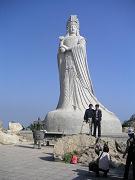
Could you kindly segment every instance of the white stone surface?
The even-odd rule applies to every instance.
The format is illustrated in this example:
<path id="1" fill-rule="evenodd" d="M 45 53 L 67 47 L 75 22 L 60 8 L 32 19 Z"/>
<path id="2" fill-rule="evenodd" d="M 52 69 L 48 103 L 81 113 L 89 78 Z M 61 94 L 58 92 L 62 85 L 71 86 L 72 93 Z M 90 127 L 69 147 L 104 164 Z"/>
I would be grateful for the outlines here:
<path id="1" fill-rule="evenodd" d="M 1 131 L 0 132 L 0 144 L 8 145 L 13 144 L 17 144 L 19 141 L 19 137 L 17 135 L 13 134 L 8 134 Z"/>
<path id="2" fill-rule="evenodd" d="M 19 123 L 15 123 L 9 122 L 9 129 L 11 133 L 17 133 L 23 129 L 22 125 Z"/>
<path id="3" fill-rule="evenodd" d="M 103 114 L 102 123 L 102 134 L 118 134 L 122 132 L 122 129 L 120 121 L 116 116 L 102 105 L 97 99 L 94 94 L 92 83 L 89 72 L 87 60 L 86 45 L 86 41 L 84 37 L 80 36 L 79 31 L 79 22 L 76 16 L 71 15 L 67 23 L 67 33 L 65 37 L 63 36 L 60 37 L 60 43 L 58 53 L 58 66 L 59 70 L 60 88 L 60 95 L 58 104 L 56 110 L 49 112 L 46 117 L 45 122 L 47 127 L 47 131 L 63 131 L 67 134 L 75 134 L 80 132 L 83 120 L 84 112 L 88 107 L 90 103 L 94 104 L 99 104 Z M 83 128 L 84 132 L 88 132 L 88 128 L 87 125 Z"/>

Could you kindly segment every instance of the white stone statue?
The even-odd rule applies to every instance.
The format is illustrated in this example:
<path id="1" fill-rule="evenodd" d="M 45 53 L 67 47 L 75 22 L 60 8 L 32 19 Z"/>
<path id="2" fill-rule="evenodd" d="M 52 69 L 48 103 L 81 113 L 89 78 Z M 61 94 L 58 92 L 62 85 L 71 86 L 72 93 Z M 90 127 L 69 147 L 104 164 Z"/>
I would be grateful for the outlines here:
<path id="1" fill-rule="evenodd" d="M 99 104 L 103 114 L 102 123 L 102 134 L 118 134 L 122 132 L 121 124 L 118 118 L 111 112 L 106 109 L 97 99 L 94 95 L 94 89 L 93 91 L 92 81 L 91 81 L 88 67 L 86 49 L 86 41 L 84 37 L 80 36 L 79 29 L 79 23 L 78 19 L 76 15 L 71 15 L 67 23 L 67 33 L 65 37 L 63 36 L 60 37 L 60 41 L 58 53 L 58 66 L 59 70 L 60 90 L 60 95 L 58 104 L 56 110 L 49 112 L 45 118 L 45 122 L 47 127 L 47 131 L 64 131 L 65 134 L 75 134 L 80 132 L 81 127 L 85 110 L 87 109 L 90 103 L 94 104 Z M 89 132 L 89 129 L 86 124 L 83 129 L 85 133 Z"/>

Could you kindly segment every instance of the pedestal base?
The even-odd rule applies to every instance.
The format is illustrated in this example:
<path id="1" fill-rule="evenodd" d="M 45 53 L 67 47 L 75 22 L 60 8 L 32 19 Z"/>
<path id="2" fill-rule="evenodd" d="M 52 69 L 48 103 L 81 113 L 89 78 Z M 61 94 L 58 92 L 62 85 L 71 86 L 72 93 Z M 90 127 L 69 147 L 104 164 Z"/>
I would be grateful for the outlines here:
<path id="1" fill-rule="evenodd" d="M 72 111 L 68 110 L 68 111 L 60 109 L 58 109 L 48 113 L 45 119 L 45 124 L 47 132 L 48 131 L 58 132 L 62 132 L 65 134 L 77 134 L 81 132 L 81 127 L 82 129 L 82 133 L 89 133 L 89 125 L 84 123 L 83 129 L 82 127 L 84 114 L 82 111 L 78 111 L 76 110 Z M 103 111 L 103 115 L 101 123 L 101 133 L 102 135 L 117 134 L 121 134 L 122 132 L 122 127 L 120 121 L 113 113 L 109 113 L 105 111 Z"/>

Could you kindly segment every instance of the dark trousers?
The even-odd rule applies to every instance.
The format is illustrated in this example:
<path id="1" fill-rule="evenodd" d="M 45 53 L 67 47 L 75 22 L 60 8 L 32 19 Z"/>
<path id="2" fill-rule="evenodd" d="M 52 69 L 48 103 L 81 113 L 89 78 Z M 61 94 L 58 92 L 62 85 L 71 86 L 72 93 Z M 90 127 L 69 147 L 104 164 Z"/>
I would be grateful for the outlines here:
<path id="1" fill-rule="evenodd" d="M 96 131 L 98 127 L 98 137 L 101 137 L 101 121 L 95 121 L 94 124 L 94 134 L 93 134 L 96 138 Z"/>
<path id="2" fill-rule="evenodd" d="M 104 170 L 99 168 L 97 168 L 96 173 L 97 176 L 99 176 L 99 171 L 100 171 L 104 172 L 104 176 L 107 176 L 108 171 L 109 173 L 109 168 L 108 170 Z"/>
<path id="3" fill-rule="evenodd" d="M 92 130 L 93 125 L 93 121 L 92 118 L 88 118 L 89 128 L 89 135 L 93 135 Z"/>
<path id="4" fill-rule="evenodd" d="M 131 163 L 132 161 L 133 171 L 133 179 L 135 179 L 135 153 L 131 153 L 133 154 L 128 154 L 126 161 L 125 170 L 124 174 L 124 178 L 128 179 L 129 169 Z"/>

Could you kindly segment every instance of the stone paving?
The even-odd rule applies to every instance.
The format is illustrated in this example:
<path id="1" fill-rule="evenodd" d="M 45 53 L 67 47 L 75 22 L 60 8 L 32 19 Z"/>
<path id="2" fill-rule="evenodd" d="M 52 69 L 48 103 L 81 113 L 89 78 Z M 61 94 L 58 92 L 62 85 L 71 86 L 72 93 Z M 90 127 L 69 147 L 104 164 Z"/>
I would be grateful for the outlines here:
<path id="1" fill-rule="evenodd" d="M 96 180 L 95 174 L 93 173 L 88 172 L 88 167 L 86 167 L 79 165 L 66 164 L 62 162 L 57 162 L 53 161 L 53 147 L 44 147 L 41 149 L 33 149 L 33 145 L 25 144 L 21 144 L 19 145 L 0 145 L 0 180 L 88 180 Z M 123 172 L 119 172 L 118 169 L 116 170 L 111 170 L 107 179 L 118 180 L 122 179 L 122 176 Z M 98 179 L 102 180 L 105 179 L 101 177 Z"/>

